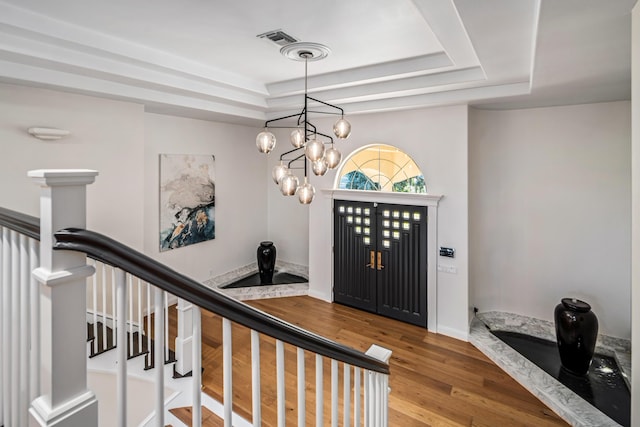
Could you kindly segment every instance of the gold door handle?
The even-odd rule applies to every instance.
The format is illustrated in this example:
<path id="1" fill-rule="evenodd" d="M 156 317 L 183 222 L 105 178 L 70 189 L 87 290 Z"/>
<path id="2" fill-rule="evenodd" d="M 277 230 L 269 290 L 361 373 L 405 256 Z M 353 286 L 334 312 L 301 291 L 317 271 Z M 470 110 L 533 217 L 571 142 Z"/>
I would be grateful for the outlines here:
<path id="1" fill-rule="evenodd" d="M 366 267 L 370 267 L 371 269 L 375 269 L 375 251 L 371 250 L 370 253 L 370 263 L 366 265 Z"/>
<path id="2" fill-rule="evenodd" d="M 377 254 L 377 268 L 378 270 L 382 270 L 384 267 L 382 264 L 382 255 L 381 251 L 378 251 Z"/>

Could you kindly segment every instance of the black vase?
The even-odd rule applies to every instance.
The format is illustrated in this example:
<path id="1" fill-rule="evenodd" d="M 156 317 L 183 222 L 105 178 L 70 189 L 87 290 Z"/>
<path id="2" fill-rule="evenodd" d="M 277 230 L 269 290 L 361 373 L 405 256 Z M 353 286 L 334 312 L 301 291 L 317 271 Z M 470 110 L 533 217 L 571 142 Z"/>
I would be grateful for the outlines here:
<path id="1" fill-rule="evenodd" d="M 276 248 L 271 241 L 262 241 L 257 250 L 257 260 L 261 284 L 263 285 L 268 284 L 272 284 L 276 258 Z"/>
<path id="2" fill-rule="evenodd" d="M 586 302 L 570 298 L 563 298 L 560 303 L 555 307 L 554 316 L 557 341 L 562 367 L 573 374 L 582 375 L 587 374 L 594 352 L 598 331 L 598 321 L 596 316 L 591 310 L 591 306 Z"/>

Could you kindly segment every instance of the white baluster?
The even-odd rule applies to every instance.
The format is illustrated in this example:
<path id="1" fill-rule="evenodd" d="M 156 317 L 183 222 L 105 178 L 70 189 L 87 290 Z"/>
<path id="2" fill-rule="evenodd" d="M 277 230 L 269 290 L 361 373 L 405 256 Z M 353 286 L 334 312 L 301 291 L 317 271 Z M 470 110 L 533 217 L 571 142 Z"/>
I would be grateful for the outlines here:
<path id="1" fill-rule="evenodd" d="M 201 312 L 199 306 L 193 306 L 191 313 L 192 313 L 192 318 L 193 330 L 192 334 L 193 338 L 192 365 L 193 406 L 192 419 L 192 427 L 201 427 L 202 423 L 202 410 L 201 395 L 202 379 L 201 374 L 202 360 L 201 356 L 202 352 L 201 339 Z"/>
<path id="2" fill-rule="evenodd" d="M 361 368 L 357 367 L 354 367 L 354 407 L 353 405 L 354 411 L 354 426 L 359 427 L 361 423 Z"/>
<path id="3" fill-rule="evenodd" d="M 19 235 L 16 231 L 11 231 L 11 283 L 13 288 L 11 298 L 11 308 L 13 312 L 11 328 L 11 350 L 12 354 L 11 379 L 11 394 L 12 398 L 11 413 L 11 426 L 20 426 L 19 420 L 20 402 L 21 395 L 20 391 L 19 374 L 20 350 L 20 328 L 18 312 L 20 305 L 20 296 L 21 290 L 20 281 L 20 264 Z"/>
<path id="4" fill-rule="evenodd" d="M 20 297 L 20 327 L 19 334 L 20 356 L 18 368 L 19 372 L 20 399 L 19 408 L 19 426 L 26 426 L 29 402 L 29 385 L 30 381 L 29 362 L 29 343 L 30 327 L 29 323 L 30 317 L 30 294 L 29 296 L 31 277 L 30 270 L 29 249 L 28 236 L 21 234 L 19 243 L 20 251 L 20 279 L 19 284 L 21 288 Z"/>
<path id="5" fill-rule="evenodd" d="M 167 361 L 169 360 L 169 327 L 168 323 L 169 319 L 168 310 L 168 293 L 164 291 L 164 326 L 165 338 L 164 342 L 168 345 L 162 350 L 165 352 L 164 356 L 164 360 Z"/>
<path id="6" fill-rule="evenodd" d="M 364 425 L 367 426 L 373 425 L 371 423 L 371 380 L 372 372 L 368 370 L 364 370 L 364 398 L 365 396 L 364 403 Z"/>
<path id="7" fill-rule="evenodd" d="M 156 427 L 164 427 L 164 353 L 163 349 L 164 345 L 164 335 L 163 331 L 164 319 L 164 292 L 160 289 L 156 287 L 155 292 L 154 323 L 154 363 L 156 387 L 156 400 L 155 404 L 156 422 Z"/>
<path id="8" fill-rule="evenodd" d="M 117 312 L 116 301 L 116 268 L 112 266 L 111 271 L 111 288 L 112 310 L 112 330 L 111 335 L 112 341 L 112 345 L 115 345 L 117 341 L 116 333 L 117 317 L 120 313 Z M 105 315 L 105 322 L 107 319 Z"/>
<path id="9" fill-rule="evenodd" d="M 251 330 L 252 368 L 252 409 L 253 427 L 259 427 L 262 425 L 261 416 L 261 386 L 260 375 L 261 371 L 260 366 L 260 339 L 259 334 L 256 330 Z"/>
<path id="10" fill-rule="evenodd" d="M 338 364 L 337 360 L 332 359 L 331 362 L 331 425 L 334 427 L 338 427 L 339 410 L 338 412 L 339 407 L 338 398 L 339 389 L 338 385 L 339 379 Z"/>
<path id="11" fill-rule="evenodd" d="M 301 348 L 297 348 L 297 377 L 298 381 L 297 386 L 297 391 L 298 395 L 297 400 L 298 422 L 298 427 L 305 427 L 305 420 L 306 412 L 305 404 L 306 400 L 305 393 L 306 384 L 305 379 L 305 367 L 304 350 Z"/>
<path id="12" fill-rule="evenodd" d="M 232 413 L 233 403 L 232 398 L 233 394 L 232 389 L 232 373 L 233 369 L 232 354 L 232 333 L 231 322 L 227 319 L 223 317 L 223 389 L 224 419 L 224 427 L 232 427 Z"/>
<path id="13" fill-rule="evenodd" d="M 142 306 L 142 287 L 143 283 L 138 277 L 136 281 L 137 283 L 138 307 L 137 317 L 138 333 L 138 354 L 142 353 L 143 345 L 143 329 Z"/>
<path id="14" fill-rule="evenodd" d="M 389 404 L 388 400 L 389 392 L 389 387 L 388 383 L 389 379 L 388 375 L 381 374 L 382 384 L 381 383 L 382 393 L 382 416 L 381 421 L 383 427 L 388 427 L 388 408 Z"/>
<path id="15" fill-rule="evenodd" d="M 130 274 L 127 275 L 128 283 L 127 289 L 128 295 L 128 305 L 129 311 L 127 327 L 128 333 L 129 331 L 128 338 L 127 354 L 128 356 L 133 354 L 134 341 L 133 340 L 133 321 L 134 317 L 133 312 L 133 296 L 134 298 L 133 291 L 134 276 Z"/>
<path id="16" fill-rule="evenodd" d="M 117 422 L 119 427 L 127 427 L 127 345 L 126 328 L 127 318 L 126 314 L 127 300 L 126 273 L 122 270 L 117 268 L 115 275 L 116 295 L 115 293 L 116 309 L 115 313 L 117 321 L 117 325 L 113 325 L 116 332 L 117 362 L 118 366 L 117 377 Z"/>
<path id="17" fill-rule="evenodd" d="M 96 268 L 96 274 L 91 276 L 92 290 L 92 301 L 93 319 L 93 323 L 92 327 L 93 331 L 93 336 L 92 349 L 94 353 L 97 351 L 98 327 L 97 323 L 98 321 L 98 310 L 97 295 L 98 291 L 97 286 L 97 262 L 94 260 L 88 260 L 88 263 Z"/>
<path id="18" fill-rule="evenodd" d="M 151 307 L 151 285 L 148 283 L 146 283 L 147 297 L 147 326 L 146 330 L 147 352 L 148 356 L 147 357 L 148 365 L 152 365 L 153 363 L 151 351 L 152 346 L 151 337 L 151 312 L 152 314 Z"/>
<path id="19" fill-rule="evenodd" d="M 31 375 L 30 379 L 31 383 L 29 388 L 30 392 L 29 398 L 29 402 L 35 399 L 40 393 L 40 306 L 39 283 L 31 274 L 30 279 L 30 303 L 31 309 L 30 330 L 30 367 Z M 29 270 L 33 272 L 39 265 L 39 242 L 33 238 L 29 240 L 30 263 Z"/>
<path id="20" fill-rule="evenodd" d="M 107 344 L 107 331 L 106 327 L 107 307 L 107 265 L 101 263 L 102 271 L 102 276 L 101 274 L 102 282 L 102 336 L 103 338 L 102 343 L 102 347 L 98 348 L 97 352 L 106 350 Z M 96 344 L 98 343 L 98 339 L 96 335 Z"/>
<path id="21" fill-rule="evenodd" d="M 286 413 L 285 390 L 285 372 L 284 349 L 284 345 L 282 341 L 276 339 L 276 364 L 277 398 L 277 427 L 284 427 L 286 422 Z"/>
<path id="22" fill-rule="evenodd" d="M 350 365 L 344 362 L 343 385 L 343 423 L 344 427 L 350 427 L 350 420 L 351 416 L 350 411 L 350 397 L 351 393 L 350 376 Z"/>
<path id="23" fill-rule="evenodd" d="M 315 360 L 316 370 L 316 427 L 323 427 L 323 413 L 324 407 L 323 384 L 323 360 L 322 355 L 316 354 Z"/>
<path id="24" fill-rule="evenodd" d="M 9 361 L 8 352 L 8 347 L 5 332 L 6 327 L 10 323 L 8 322 L 10 303 L 5 299 L 6 289 L 8 283 L 4 277 L 6 270 L 3 262 L 7 252 L 4 236 L 7 229 L 0 225 L 0 266 L 2 266 L 2 270 L 0 270 L 0 347 L 0 422 L 4 425 L 8 424 L 5 418 L 5 407 L 8 400 L 4 398 L 6 385 L 5 374 L 8 370 L 5 365 Z"/>

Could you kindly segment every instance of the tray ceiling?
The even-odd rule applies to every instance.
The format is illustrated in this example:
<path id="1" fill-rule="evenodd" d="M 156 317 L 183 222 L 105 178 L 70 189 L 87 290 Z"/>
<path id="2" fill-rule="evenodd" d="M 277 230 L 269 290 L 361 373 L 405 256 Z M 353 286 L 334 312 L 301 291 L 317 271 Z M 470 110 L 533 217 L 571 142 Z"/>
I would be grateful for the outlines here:
<path id="1" fill-rule="evenodd" d="M 0 0 L 0 81 L 44 87 L 143 103 L 148 111 L 235 122 L 255 123 L 299 109 L 304 86 L 304 64 L 280 56 L 278 44 L 255 36 L 271 30 L 282 30 L 301 41 L 323 43 L 332 50 L 328 58 L 309 64 L 309 91 L 324 101 L 340 104 L 350 114 L 465 103 L 492 108 L 513 108 L 630 99 L 630 11 L 636 0 L 604 2 L 597 0 L 414 0 L 322 1 L 298 0 L 222 2 L 151 0 L 130 1 L 64 0 Z"/>

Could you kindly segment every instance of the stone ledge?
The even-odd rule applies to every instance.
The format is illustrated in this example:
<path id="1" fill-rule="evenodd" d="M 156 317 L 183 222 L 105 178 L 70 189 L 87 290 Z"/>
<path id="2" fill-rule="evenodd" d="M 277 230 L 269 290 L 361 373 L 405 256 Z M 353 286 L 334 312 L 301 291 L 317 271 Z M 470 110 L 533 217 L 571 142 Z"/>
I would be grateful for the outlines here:
<path id="1" fill-rule="evenodd" d="M 308 282 L 291 284 L 267 285 L 229 289 L 223 289 L 223 287 L 238 280 L 245 278 L 258 272 L 257 264 L 250 264 L 209 279 L 203 282 L 205 286 L 239 300 L 247 300 L 286 297 L 293 296 L 308 295 L 309 291 L 309 287 Z M 284 261 L 276 261 L 276 270 L 279 272 L 288 272 L 308 279 L 308 267 Z"/>
<path id="2" fill-rule="evenodd" d="M 491 333 L 488 329 L 518 332 L 543 339 L 555 341 L 555 327 L 552 322 L 509 313 L 495 312 L 478 313 L 471 323 L 469 341 L 514 379 L 573 426 L 588 427 L 597 425 L 603 427 L 620 425 L 583 399 Z M 624 370 L 622 361 L 626 358 L 630 361 L 630 353 L 623 352 L 627 345 L 626 340 L 606 336 L 598 341 L 596 351 L 615 356 L 624 375 L 629 375 L 630 363 Z"/>

